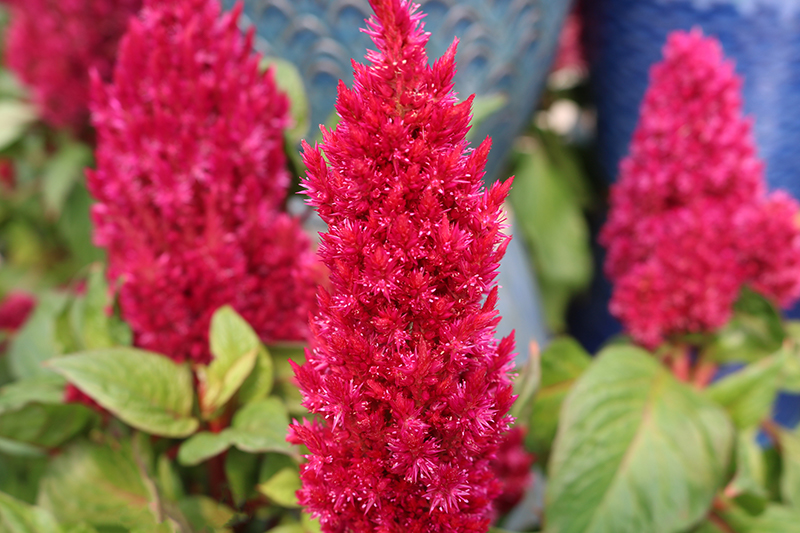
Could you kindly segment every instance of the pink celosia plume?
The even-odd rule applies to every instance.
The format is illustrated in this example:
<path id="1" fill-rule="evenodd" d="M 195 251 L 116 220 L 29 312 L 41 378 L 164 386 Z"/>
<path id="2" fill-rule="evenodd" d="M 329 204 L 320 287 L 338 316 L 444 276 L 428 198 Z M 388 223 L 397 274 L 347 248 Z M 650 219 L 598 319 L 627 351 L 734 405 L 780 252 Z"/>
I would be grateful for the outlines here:
<path id="1" fill-rule="evenodd" d="M 122 280 L 119 296 L 123 318 L 131 325 L 137 345 L 179 360 L 209 361 L 208 330 L 211 315 L 220 305 L 231 304 L 254 328 L 264 341 L 301 340 L 307 336 L 307 319 L 314 299 L 313 259 L 310 244 L 298 221 L 281 211 L 289 181 L 283 149 L 283 130 L 288 121 L 288 99 L 276 89 L 271 72 L 260 74 L 258 57 L 252 53 L 252 32 L 244 38 L 236 27 L 240 9 L 222 16 L 217 0 L 158 1 L 150 0 L 123 40 L 112 84 L 105 86 L 94 77 L 93 122 L 98 132 L 97 171 L 88 171 L 88 187 L 99 203 L 93 208 L 94 241 L 108 250 L 110 280 Z"/>
<path id="2" fill-rule="evenodd" d="M 13 332 L 22 327 L 33 310 L 36 305 L 36 300 L 33 295 L 23 291 L 13 291 L 5 295 L 0 305 L 0 330 L 9 331 Z"/>
<path id="3" fill-rule="evenodd" d="M 119 41 L 127 28 L 128 20 L 141 8 L 142 0 L 1 0 L 11 7 L 11 21 L 7 31 L 5 54 L 6 64 L 31 88 L 33 98 L 45 120 L 54 126 L 80 130 L 88 124 L 89 88 L 89 70 L 95 68 L 103 79 L 110 79 Z"/>
<path id="4" fill-rule="evenodd" d="M 501 515 L 506 513 L 515 507 L 522 499 L 529 487 L 531 479 L 531 468 L 537 457 L 527 451 L 524 444 L 525 429 L 516 425 L 507 432 L 503 439 L 493 462 L 493 468 L 502 485 L 502 493 L 494 500 L 494 507 L 497 513 Z"/>
<path id="5" fill-rule="evenodd" d="M 800 296 L 800 231 L 797 202 L 782 193 L 765 194 L 763 164 L 757 157 L 751 121 L 742 117 L 741 82 L 731 62 L 725 61 L 719 42 L 697 31 L 671 33 L 664 51 L 664 61 L 654 66 L 628 156 L 621 163 L 619 180 L 612 189 L 609 219 L 601 234 L 601 242 L 609 248 L 605 271 L 615 286 L 610 308 L 636 340 L 652 348 L 669 335 L 714 330 L 728 321 L 742 285 L 749 285 L 780 304 L 789 305 Z"/>
<path id="6" fill-rule="evenodd" d="M 323 130 L 323 144 L 304 147 L 309 201 L 328 225 L 318 253 L 330 270 L 331 290 L 319 292 L 320 309 L 312 323 L 312 348 L 296 374 L 308 408 L 321 418 L 292 426 L 290 440 L 309 447 L 308 463 L 302 466 L 300 502 L 319 518 L 325 532 L 486 532 L 492 513 L 492 501 L 502 489 L 492 469 L 492 460 L 511 419 L 506 415 L 514 399 L 508 373 L 512 364 L 513 337 L 495 341 L 497 286 L 494 278 L 509 239 L 502 234 L 501 206 L 512 180 L 483 189 L 482 178 L 490 143 L 488 139 L 473 150 L 466 141 L 472 98 L 459 104 L 453 92 L 455 44 L 431 67 L 427 65 L 426 38 L 415 6 L 404 0 L 371 0 L 376 15 L 368 21 L 368 31 L 378 50 L 368 52 L 369 65 L 354 65 L 355 78 L 352 90 L 340 83 L 337 110 L 341 119 L 335 131 Z"/>

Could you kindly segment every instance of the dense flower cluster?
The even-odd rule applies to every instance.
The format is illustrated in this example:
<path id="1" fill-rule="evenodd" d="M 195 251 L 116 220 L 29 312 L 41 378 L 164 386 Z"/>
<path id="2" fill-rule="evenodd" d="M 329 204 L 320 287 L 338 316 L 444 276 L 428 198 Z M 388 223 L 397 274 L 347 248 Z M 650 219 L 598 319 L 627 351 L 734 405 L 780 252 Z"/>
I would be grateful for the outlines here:
<path id="1" fill-rule="evenodd" d="M 33 98 L 45 120 L 56 127 L 71 127 L 78 130 L 87 125 L 89 116 L 89 70 L 95 68 L 104 79 L 110 79 L 119 42 L 127 27 L 129 19 L 139 11 L 143 0 L 1 0 L 11 7 L 11 22 L 7 31 L 5 55 L 6 64 L 32 89 Z"/>
<path id="2" fill-rule="evenodd" d="M 331 272 L 331 292 L 319 291 L 320 309 L 312 324 L 312 346 L 305 365 L 295 369 L 306 407 L 323 419 L 291 426 L 290 440 L 309 447 L 308 463 L 303 466 L 299 501 L 318 517 L 325 532 L 486 532 L 501 487 L 492 470 L 492 460 L 511 419 L 506 415 L 514 399 L 508 373 L 512 364 L 513 337 L 495 341 L 497 290 L 495 276 L 509 239 L 502 235 L 501 207 L 512 181 L 483 190 L 482 175 L 490 145 L 489 138 L 472 151 L 466 141 L 472 98 L 458 104 L 453 90 L 455 44 L 431 68 L 425 50 L 427 39 L 415 7 L 406 0 L 370 0 L 375 13 L 367 30 L 378 50 L 368 52 L 369 66 L 356 65 L 353 89 L 340 85 L 336 109 L 341 119 L 335 131 L 324 130 L 322 146 L 304 146 L 308 176 L 304 184 L 313 204 L 329 227 L 318 253 Z"/>
<path id="3" fill-rule="evenodd" d="M 98 133 L 97 171 L 88 171 L 88 187 L 99 203 L 93 207 L 94 242 L 108 251 L 110 280 L 123 279 L 119 295 L 123 318 L 131 325 L 138 346 L 166 354 L 176 360 L 191 359 L 205 364 L 210 358 L 206 340 L 212 313 L 223 304 L 231 304 L 266 341 L 305 339 L 316 286 L 312 274 L 315 265 L 311 246 L 298 221 L 282 211 L 289 182 L 281 134 L 288 121 L 288 99 L 276 89 L 271 72 L 260 74 L 258 57 L 252 53 L 252 33 L 245 38 L 237 29 L 238 9 L 222 16 L 216 0 L 188 0 L 177 2 L 149 0 L 123 40 L 112 84 L 107 86 L 94 77 L 92 116 Z"/>
<path id="4" fill-rule="evenodd" d="M 531 474 L 530 470 L 537 457 L 527 451 L 524 444 L 525 430 L 519 426 L 515 426 L 504 436 L 493 463 L 493 468 L 502 485 L 502 492 L 494 501 L 495 510 L 501 515 L 511 510 L 520 502 L 529 486 L 531 479 Z"/>
<path id="5" fill-rule="evenodd" d="M 671 334 L 710 331 L 726 323 L 741 287 L 746 284 L 782 305 L 791 304 L 800 294 L 800 231 L 797 202 L 780 192 L 766 195 L 762 162 L 757 158 L 751 121 L 742 118 L 741 83 L 731 63 L 724 60 L 720 43 L 697 30 L 671 33 L 664 51 L 664 60 L 652 68 L 650 85 L 645 97 L 629 154 L 621 163 L 620 178 L 612 190 L 610 215 L 600 239 L 609 248 L 605 271 L 615 285 L 610 308 L 638 342 L 652 347 Z"/>

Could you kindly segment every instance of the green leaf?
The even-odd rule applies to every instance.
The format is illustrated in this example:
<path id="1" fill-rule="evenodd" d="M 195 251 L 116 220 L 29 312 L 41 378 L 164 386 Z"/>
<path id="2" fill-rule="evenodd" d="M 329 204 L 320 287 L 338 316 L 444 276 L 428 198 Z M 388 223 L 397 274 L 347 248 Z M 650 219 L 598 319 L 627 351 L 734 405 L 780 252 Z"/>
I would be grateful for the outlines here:
<path id="1" fill-rule="evenodd" d="M 65 240 L 78 266 L 87 265 L 96 261 L 102 261 L 104 257 L 104 252 L 93 245 L 91 237 L 92 231 L 92 223 L 90 217 L 90 212 L 93 202 L 83 182 L 78 182 L 71 190 L 63 207 L 63 211 L 57 223 L 58 230 Z"/>
<path id="2" fill-rule="evenodd" d="M 780 449 L 783 461 L 783 468 L 780 483 L 780 487 L 781 497 L 784 503 L 797 510 L 800 510 L 800 436 L 789 432 L 781 430 L 778 434 L 780 445 Z"/>
<path id="3" fill-rule="evenodd" d="M 95 413 L 83 405 L 77 404 L 46 404 L 30 403 L 19 409 L 5 411 L 0 414 L 0 438 L 7 442 L 17 443 L 27 447 L 39 448 L 43 451 L 57 447 L 78 434 L 96 417 Z M 7 453 L 14 453 L 13 449 L 3 446 Z"/>
<path id="4" fill-rule="evenodd" d="M 713 383 L 704 391 L 706 396 L 725 408 L 738 428 L 747 429 L 756 426 L 768 416 L 775 399 L 780 382 L 780 373 L 784 358 L 783 352 L 750 364 L 741 370 Z"/>
<path id="5" fill-rule="evenodd" d="M 300 365 L 305 362 L 305 346 L 298 344 L 294 345 L 290 344 L 268 345 L 269 352 L 273 358 L 275 373 L 275 394 L 281 397 L 286 404 L 289 413 L 300 416 L 307 414 L 307 410 L 301 405 L 303 398 L 294 380 L 294 371 L 290 363 L 291 360 Z"/>
<path id="6" fill-rule="evenodd" d="M 181 479 L 172 461 L 165 454 L 158 457 L 156 468 L 157 467 L 156 473 L 159 487 L 161 493 L 166 500 L 177 501 L 185 496 L 184 490 Z"/>
<path id="7" fill-rule="evenodd" d="M 41 366 L 41 363 L 62 354 L 62 347 L 57 338 L 56 323 L 58 317 L 66 305 L 67 299 L 65 295 L 54 293 L 45 293 L 39 300 L 35 309 L 29 318 L 12 341 L 8 355 L 9 359 L 10 369 L 15 378 L 21 379 L 49 373 L 49 371 Z"/>
<path id="8" fill-rule="evenodd" d="M 767 506 L 765 511 L 757 516 L 753 516 L 743 510 L 733 507 L 719 513 L 724 521 L 728 526 L 730 531 L 737 533 L 800 533 L 800 513 L 793 509 L 780 505 L 772 504 Z"/>
<path id="9" fill-rule="evenodd" d="M 245 404 L 267 398 L 272 391 L 275 379 L 275 375 L 274 366 L 272 358 L 266 349 L 262 346 L 258 352 L 255 365 L 252 371 L 240 388 L 238 396 L 240 403 Z"/>
<path id="10" fill-rule="evenodd" d="M 737 434 L 736 457 L 736 473 L 730 484 L 730 490 L 735 494 L 748 494 L 765 500 L 769 497 L 766 487 L 766 467 L 762 450 L 756 441 L 756 429 Z"/>
<path id="11" fill-rule="evenodd" d="M 74 301 L 70 309 L 70 324 L 73 335 L 77 341 L 79 350 L 92 350 L 112 347 L 118 344 L 118 340 L 115 335 L 113 322 L 122 322 L 108 315 L 106 310 L 112 304 L 102 265 L 94 264 L 90 269 L 86 289 L 86 294 Z"/>
<path id="12" fill-rule="evenodd" d="M 719 362 L 753 362 L 772 354 L 780 349 L 786 336 L 780 313 L 777 309 L 768 299 L 753 291 L 745 288 L 741 293 L 739 298 L 734 307 L 734 315 L 727 325 L 720 330 L 712 344 L 705 351 L 707 357 Z"/>
<path id="13" fill-rule="evenodd" d="M 211 418 L 216 411 L 227 403 L 239 389 L 253 370 L 261 345 L 259 338 L 249 324 L 229 306 L 223 306 L 215 312 L 211 320 L 210 335 L 210 347 L 214 359 L 208 367 L 198 367 L 198 376 L 201 386 L 201 410 L 205 418 Z"/>
<path id="14" fill-rule="evenodd" d="M 18 100 L 4 100 L 0 102 L 0 150 L 4 150 L 20 138 L 28 126 L 38 118 L 34 107 Z"/>
<path id="15" fill-rule="evenodd" d="M 38 503 L 53 513 L 61 523 L 79 523 L 84 522 L 97 527 L 106 526 L 119 526 L 130 528 L 156 525 L 155 517 L 150 510 L 149 492 L 145 480 L 134 459 L 130 442 L 124 441 L 107 445 L 97 445 L 86 442 L 79 442 L 67 448 L 64 452 L 53 459 L 41 483 Z"/>
<path id="16" fill-rule="evenodd" d="M 0 414 L 9 411 L 18 409 L 30 403 L 59 404 L 63 400 L 65 380 L 60 376 L 51 373 L 40 375 L 10 383 L 0 389 Z"/>
<path id="17" fill-rule="evenodd" d="M 683 531 L 705 515 L 718 488 L 723 484 L 731 454 L 734 435 L 732 426 L 723 410 L 684 384 L 679 382 L 648 353 L 635 347 L 615 346 L 603 351 L 570 392 L 565 402 L 549 468 L 550 473 L 546 496 L 547 533 L 667 533 Z"/>
<path id="18" fill-rule="evenodd" d="M 201 463 L 209 459 L 218 455 L 228 449 L 232 444 L 232 438 L 231 434 L 227 429 L 219 433 L 214 433 L 205 431 L 197 433 L 184 442 L 179 449 L 178 460 L 182 465 L 193 466 Z"/>
<path id="19" fill-rule="evenodd" d="M 238 506 L 242 505 L 252 493 L 257 482 L 258 463 L 259 457 L 256 455 L 240 451 L 234 448 L 228 451 L 225 457 L 225 469 L 226 475 L 235 504 Z"/>
<path id="20" fill-rule="evenodd" d="M 46 210 L 56 216 L 60 215 L 68 196 L 75 184 L 83 179 L 84 169 L 92 163 L 92 151 L 87 145 L 73 141 L 65 144 L 47 161 L 42 174 L 43 199 Z"/>
<path id="21" fill-rule="evenodd" d="M 245 406 L 234 415 L 231 428 L 225 431 L 230 432 L 232 442 L 242 451 L 253 453 L 269 452 L 292 453 L 292 447 L 286 442 L 289 420 L 285 406 L 277 399 L 273 397 L 251 403 Z"/>
<path id="22" fill-rule="evenodd" d="M 515 169 L 516 178 L 509 199 L 513 208 L 513 216 L 532 254 L 543 295 L 546 319 L 549 327 L 555 331 L 564 330 L 566 306 L 572 294 L 583 290 L 591 280 L 593 264 L 591 255 L 589 229 L 579 201 L 569 187 L 569 182 L 561 176 L 561 172 L 541 146 L 535 144 L 519 151 L 518 163 Z"/>
<path id="23" fill-rule="evenodd" d="M 62 375 L 106 409 L 131 426 L 154 435 L 170 437 L 185 437 L 195 432 L 200 423 L 191 414 L 193 399 L 192 375 L 188 366 L 177 364 L 165 356 L 132 348 L 111 348 L 103 350 L 92 351 L 51 360 L 48 365 Z"/>
<path id="24" fill-rule="evenodd" d="M 275 503 L 283 507 L 299 507 L 297 500 L 296 493 L 301 487 L 298 469 L 294 466 L 287 466 L 276 473 L 271 477 L 257 486 L 258 490 Z"/>
<path id="25" fill-rule="evenodd" d="M 179 509 L 188 520 L 194 531 L 203 532 L 211 532 L 228 533 L 233 532 L 231 528 L 227 526 L 231 523 L 235 516 L 235 512 L 229 507 L 203 495 L 198 495 L 185 498 L 178 503 Z"/>
<path id="26" fill-rule="evenodd" d="M 293 119 L 294 123 L 286 132 L 287 140 L 291 146 L 299 145 L 300 140 L 304 138 L 309 129 L 310 123 L 310 108 L 302 77 L 296 66 L 290 62 L 278 57 L 266 57 L 262 59 L 261 65 L 264 70 L 271 68 L 274 81 L 280 90 L 284 92 L 290 101 L 290 114 Z"/>
<path id="27" fill-rule="evenodd" d="M 0 492 L 0 532 L 7 533 L 59 533 L 63 531 L 50 513 L 39 507 L 29 505 L 6 494 Z"/>
<path id="28" fill-rule="evenodd" d="M 543 456 L 548 454 L 557 430 L 559 415 L 563 401 L 573 384 L 590 365 L 591 359 L 584 349 L 573 338 L 564 337 L 553 340 L 541 354 L 541 385 L 534 399 L 526 442 L 533 452 Z"/>

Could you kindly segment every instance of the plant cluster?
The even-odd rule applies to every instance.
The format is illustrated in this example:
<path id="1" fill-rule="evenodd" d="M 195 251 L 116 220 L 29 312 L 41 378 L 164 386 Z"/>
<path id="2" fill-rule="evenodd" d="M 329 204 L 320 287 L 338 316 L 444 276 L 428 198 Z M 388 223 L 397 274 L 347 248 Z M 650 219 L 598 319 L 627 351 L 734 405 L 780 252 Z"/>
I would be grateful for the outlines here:
<path id="1" fill-rule="evenodd" d="M 13 0 L 5 56 L 27 89 L 0 70 L 0 192 L 0 533 L 346 533 L 543 531 L 549 533 L 800 533 L 800 434 L 771 420 L 779 391 L 800 392 L 800 324 L 782 318 L 778 309 L 800 298 L 800 222 L 797 202 L 781 192 L 767 192 L 749 119 L 743 118 L 739 79 L 716 41 L 698 31 L 673 33 L 652 73 L 638 128 L 611 195 L 611 210 L 600 239 L 609 249 L 606 271 L 615 284 L 611 306 L 630 336 L 613 340 L 593 358 L 568 336 L 530 347 L 527 364 L 514 369 L 514 338 L 497 339 L 497 271 L 508 243 L 504 202 L 514 204 L 543 279 L 550 323 L 561 329 L 569 298 L 591 278 L 585 210 L 598 205 L 571 146 L 553 118 L 574 89 L 552 89 L 544 109 L 515 151 L 516 180 L 483 184 L 490 139 L 472 145 L 467 132 L 483 112 L 472 96 L 460 101 L 453 91 L 457 43 L 429 65 L 422 12 L 408 0 L 373 0 L 366 30 L 376 47 L 354 69 L 354 86 L 339 85 L 336 127 L 323 127 L 319 142 L 297 144 L 305 130 L 304 91 L 293 66 L 254 53 L 254 32 L 240 33 L 241 6 L 224 13 L 216 0 L 148 0 L 133 2 Z M 310 211 L 303 217 L 288 213 L 286 196 L 298 179 Z M 316 246 L 303 224 L 313 208 L 325 226 Z M 575 44 L 579 23 L 574 19 L 566 40 Z"/>

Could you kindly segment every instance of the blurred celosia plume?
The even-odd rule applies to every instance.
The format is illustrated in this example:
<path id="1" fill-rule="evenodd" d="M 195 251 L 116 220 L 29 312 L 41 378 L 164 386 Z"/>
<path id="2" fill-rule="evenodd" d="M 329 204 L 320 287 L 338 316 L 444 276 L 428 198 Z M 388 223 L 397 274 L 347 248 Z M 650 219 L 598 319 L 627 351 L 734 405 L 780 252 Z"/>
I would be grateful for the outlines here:
<path id="1" fill-rule="evenodd" d="M 762 162 L 758 159 L 750 121 L 742 116 L 741 82 L 731 61 L 725 61 L 719 41 L 697 31 L 672 33 L 665 47 L 663 61 L 654 66 L 628 157 L 622 161 L 618 183 L 612 189 L 610 215 L 600 241 L 609 248 L 605 271 L 615 285 L 610 308 L 637 341 L 652 348 L 670 335 L 711 331 L 723 325 L 729 318 L 742 286 L 749 286 L 782 305 L 789 305 L 800 296 L 800 232 L 797 202 L 782 192 L 766 195 Z"/>
<path id="2" fill-rule="evenodd" d="M 90 90 L 89 71 L 94 68 L 103 80 L 110 79 L 120 39 L 125 32 L 130 18 L 137 13 L 143 0 L 1 0 L 11 8 L 11 22 L 6 34 L 5 62 L 32 91 L 33 98 L 44 120 L 56 127 L 70 127 L 78 132 L 88 124 Z"/>
<path id="3" fill-rule="evenodd" d="M 320 519 L 324 531 L 487 532 L 492 514 L 492 501 L 502 490 L 491 463 L 511 419 L 506 415 L 514 399 L 508 373 L 512 365 L 513 337 L 495 341 L 498 264 L 509 241 L 504 234 L 501 206 L 511 184 L 510 180 L 484 191 L 482 180 L 490 139 L 471 150 L 466 140 L 472 99 L 459 103 L 452 91 L 456 43 L 431 67 L 425 51 L 427 40 L 415 6 L 406 0 L 371 0 L 375 16 L 368 21 L 368 31 L 378 50 L 368 52 L 369 65 L 356 65 L 353 89 L 340 83 L 337 110 L 341 120 L 334 131 L 323 129 L 323 143 L 318 147 L 303 146 L 309 176 L 304 184 L 313 205 L 331 230 L 323 235 L 319 255 L 331 271 L 331 291 L 320 290 L 320 310 L 313 322 L 312 348 L 296 373 L 307 407 L 322 419 L 292 426 L 290 440 L 309 447 L 308 463 L 302 467 L 301 504 Z"/>
<path id="4" fill-rule="evenodd" d="M 289 182 L 282 136 L 289 119 L 287 97 L 276 89 L 272 72 L 260 73 L 258 56 L 252 52 L 253 33 L 243 36 L 237 26 L 240 9 L 221 16 L 219 3 L 215 0 L 151 1 L 147 3 L 123 40 L 112 84 L 104 85 L 99 74 L 93 77 L 92 119 L 98 133 L 97 171 L 88 171 L 88 187 L 99 203 L 93 207 L 96 244 L 108 250 L 108 278 L 121 281 L 120 300 L 122 314 L 133 330 L 135 345 L 166 354 L 176 360 L 210 361 L 207 339 L 210 317 L 221 305 L 230 304 L 249 322 L 264 341 L 305 340 L 315 289 L 312 247 L 298 220 L 281 211 Z"/>

